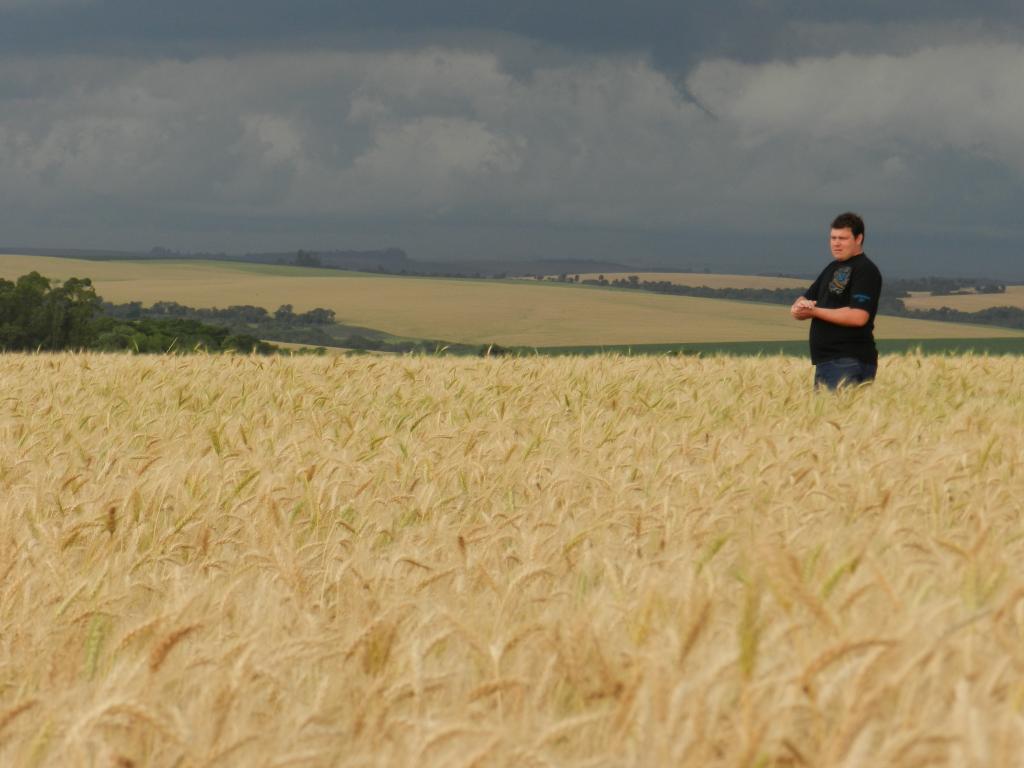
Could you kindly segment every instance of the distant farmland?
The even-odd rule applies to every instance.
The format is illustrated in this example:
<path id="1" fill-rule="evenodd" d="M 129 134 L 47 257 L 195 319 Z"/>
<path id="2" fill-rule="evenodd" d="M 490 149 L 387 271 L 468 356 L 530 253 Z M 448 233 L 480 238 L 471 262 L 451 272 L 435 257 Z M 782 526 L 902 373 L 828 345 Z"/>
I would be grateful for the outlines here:
<path id="1" fill-rule="evenodd" d="M 622 272 L 620 273 L 592 273 L 580 274 L 581 280 L 598 279 L 601 275 L 609 281 L 628 279 L 631 275 L 637 276 L 641 282 L 646 281 L 656 282 L 665 281 L 678 285 L 719 289 L 727 288 L 746 289 L 764 289 L 795 288 L 801 290 L 809 286 L 812 281 L 795 278 L 707 273 Z"/>
<path id="2" fill-rule="evenodd" d="M 92 277 L 99 293 L 108 301 L 153 303 L 164 300 L 200 307 L 252 304 L 272 309 L 291 303 L 297 312 L 319 307 L 334 309 L 340 322 L 382 330 L 400 337 L 441 339 L 454 342 L 545 347 L 550 346 L 762 341 L 794 341 L 806 338 L 807 325 L 790 320 L 786 307 L 549 283 L 402 277 L 278 266 L 211 262 L 96 262 L 46 257 L 0 256 L 0 277 L 11 279 L 33 270 L 53 278 Z M 902 339 L 1024 338 L 1023 332 L 1002 328 L 879 317 L 876 331 L 879 338 Z"/>
<path id="3" fill-rule="evenodd" d="M 969 293 L 961 295 L 947 295 L 933 296 L 926 293 L 919 293 L 903 300 L 907 308 L 925 310 L 947 307 L 964 312 L 975 312 L 998 306 L 1010 306 L 1024 308 L 1024 285 L 1011 285 L 1006 287 L 1006 293 Z"/>

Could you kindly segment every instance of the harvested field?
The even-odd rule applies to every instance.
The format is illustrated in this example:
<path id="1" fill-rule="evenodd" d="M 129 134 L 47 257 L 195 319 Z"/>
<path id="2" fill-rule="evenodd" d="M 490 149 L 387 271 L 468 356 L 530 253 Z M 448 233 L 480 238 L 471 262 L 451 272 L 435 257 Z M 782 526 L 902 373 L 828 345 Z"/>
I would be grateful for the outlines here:
<path id="1" fill-rule="evenodd" d="M 0 629 L 0 764 L 15 766 L 795 766 L 1015 766 L 1024 750 L 1020 641 L 1024 633 L 1024 525 L 1024 387 L 1018 358 L 886 356 L 876 385 L 831 395 L 810 392 L 810 366 L 797 358 L 700 358 L 142 357 L 69 355 L 0 355 Z"/>
<path id="2" fill-rule="evenodd" d="M 903 300 L 908 309 L 935 309 L 946 307 L 965 312 L 975 312 L 985 309 L 998 306 L 1010 306 L 1024 308 L 1024 285 L 1011 285 L 1006 287 L 1005 293 L 994 294 L 982 293 L 970 293 L 959 295 L 935 296 L 925 293 L 918 293 Z"/>

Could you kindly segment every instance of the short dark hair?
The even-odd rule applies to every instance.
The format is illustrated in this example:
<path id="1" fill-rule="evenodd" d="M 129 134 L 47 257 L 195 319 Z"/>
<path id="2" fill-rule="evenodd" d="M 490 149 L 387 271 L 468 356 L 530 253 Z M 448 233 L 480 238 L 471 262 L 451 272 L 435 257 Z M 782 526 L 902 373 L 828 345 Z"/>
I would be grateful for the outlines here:
<path id="1" fill-rule="evenodd" d="M 844 212 L 836 217 L 831 224 L 831 229 L 840 229 L 849 228 L 854 238 L 865 235 L 865 227 L 863 219 L 857 214 L 852 212 Z"/>

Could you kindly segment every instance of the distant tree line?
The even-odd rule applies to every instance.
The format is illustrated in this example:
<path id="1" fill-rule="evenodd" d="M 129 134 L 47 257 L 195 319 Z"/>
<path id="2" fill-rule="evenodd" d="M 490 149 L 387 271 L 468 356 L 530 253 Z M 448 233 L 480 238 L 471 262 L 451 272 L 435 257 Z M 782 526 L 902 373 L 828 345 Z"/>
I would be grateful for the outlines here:
<path id="1" fill-rule="evenodd" d="M 910 292 L 920 292 L 925 291 L 934 296 L 947 295 L 961 295 L 973 293 L 994 294 L 1006 293 L 1006 283 L 988 279 L 931 277 L 893 279 L 886 281 L 886 290 L 892 289 L 905 296 Z"/>
<path id="2" fill-rule="evenodd" d="M 229 329 L 178 318 L 152 319 L 144 318 L 130 319 L 102 315 L 103 303 L 88 278 L 72 278 L 60 284 L 32 271 L 13 282 L 0 278 L 0 351 L 127 350 L 140 353 L 202 350 L 211 352 L 226 351 L 269 353 L 276 348 L 250 335 L 232 333 Z"/>
<path id="3" fill-rule="evenodd" d="M 292 304 L 281 305 L 272 314 L 264 307 L 249 305 L 232 305 L 225 308 L 195 308 L 172 301 L 159 301 L 148 307 L 137 301 L 121 304 L 102 302 L 101 309 L 105 315 L 122 319 L 159 318 L 173 318 L 259 325 L 274 323 L 286 325 L 330 325 L 336 323 L 336 315 L 334 310 L 322 308 L 315 308 L 306 312 L 296 313 Z"/>
<path id="4" fill-rule="evenodd" d="M 339 325 L 334 309 L 315 308 L 305 312 L 295 312 L 292 304 L 283 304 L 272 312 L 262 307 L 250 305 L 234 305 L 223 308 L 195 308 L 172 301 L 159 301 L 148 307 L 139 302 L 119 304 L 101 302 L 101 310 L 108 317 L 136 322 L 167 319 L 182 322 L 186 321 L 213 322 L 223 325 L 235 334 L 253 334 L 278 341 L 315 345 L 341 347 L 345 349 L 403 354 L 475 354 L 496 356 L 506 354 L 507 350 L 497 345 L 471 345 L 428 339 L 397 339 L 379 331 Z"/>
<path id="5" fill-rule="evenodd" d="M 173 301 L 158 301 L 148 307 L 137 301 L 120 304 L 102 302 L 101 309 L 106 316 L 126 320 L 159 319 L 192 320 L 224 327 L 237 335 L 251 335 L 262 339 L 316 346 L 340 346 L 338 336 L 346 329 L 338 324 L 334 309 L 315 308 L 305 312 L 296 312 L 292 304 L 285 304 L 272 311 L 254 305 L 232 305 L 225 308 L 196 308 Z"/>
<path id="6" fill-rule="evenodd" d="M 996 306 L 972 312 L 965 312 L 947 307 L 924 310 L 904 310 L 900 315 L 910 318 L 949 322 L 967 323 L 988 325 L 1018 329 L 1024 329 L 1024 309 L 1013 306 Z"/>
<path id="7" fill-rule="evenodd" d="M 300 249 L 297 253 L 293 263 L 294 266 L 305 267 L 321 267 L 323 266 L 318 254 Z"/>

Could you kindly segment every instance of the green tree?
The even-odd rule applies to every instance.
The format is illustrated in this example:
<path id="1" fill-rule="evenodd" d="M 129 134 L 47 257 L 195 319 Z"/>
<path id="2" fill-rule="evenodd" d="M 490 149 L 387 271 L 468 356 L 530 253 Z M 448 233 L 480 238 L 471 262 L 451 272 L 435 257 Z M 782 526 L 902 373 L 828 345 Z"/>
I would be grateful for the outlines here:
<path id="1" fill-rule="evenodd" d="M 72 278 L 61 284 L 52 282 L 35 271 L 18 278 L 16 283 L 0 279 L 0 348 L 11 351 L 36 349 L 53 350 L 90 347 L 95 341 L 94 321 L 100 310 L 100 301 L 89 279 Z"/>

